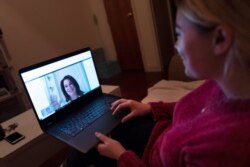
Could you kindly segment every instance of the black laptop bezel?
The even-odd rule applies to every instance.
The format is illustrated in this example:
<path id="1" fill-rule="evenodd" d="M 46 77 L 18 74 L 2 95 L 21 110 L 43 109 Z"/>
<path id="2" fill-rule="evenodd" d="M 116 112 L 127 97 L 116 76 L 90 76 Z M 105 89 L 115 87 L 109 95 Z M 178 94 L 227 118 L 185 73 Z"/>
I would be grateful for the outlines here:
<path id="1" fill-rule="evenodd" d="M 99 86 L 93 90 L 80 97 L 74 101 L 59 110 L 61 111 L 56 113 L 42 120 L 40 120 L 35 110 L 35 108 L 28 93 L 28 89 L 24 86 L 25 90 L 25 91 L 35 113 L 37 119 L 39 120 L 39 124 L 42 130 L 44 130 L 51 126 L 58 121 L 59 121 L 76 110 L 80 106 L 84 105 L 96 97 L 101 95 L 102 94 L 101 85 L 99 79 L 99 77 L 97 76 L 99 84 Z M 19 71 L 19 75 L 23 84 L 24 85 L 26 85 L 25 84 L 21 76 L 22 73 L 29 71 L 33 69 L 38 68 L 51 63 L 65 59 L 71 57 L 75 55 L 89 51 L 91 52 L 91 56 L 93 60 L 93 57 L 92 52 L 90 47 L 86 47 L 86 48 L 81 49 L 50 59 L 31 65 L 27 67 L 21 68 Z M 96 70 L 96 66 L 94 62 L 95 71 Z"/>

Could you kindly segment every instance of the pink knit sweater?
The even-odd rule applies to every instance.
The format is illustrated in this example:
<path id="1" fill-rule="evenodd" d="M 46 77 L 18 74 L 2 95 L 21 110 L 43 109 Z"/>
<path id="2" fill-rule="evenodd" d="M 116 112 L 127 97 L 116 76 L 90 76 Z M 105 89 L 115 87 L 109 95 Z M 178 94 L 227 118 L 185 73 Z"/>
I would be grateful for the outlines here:
<path id="1" fill-rule="evenodd" d="M 148 144 L 144 152 L 142 160 L 131 151 L 127 151 L 121 155 L 118 161 L 118 167 L 138 167 L 142 166 L 161 167 L 192 167 L 196 166 L 207 167 L 250 167 L 250 99 L 244 100 L 234 100 L 226 98 L 221 90 L 214 81 L 207 81 L 201 86 L 183 98 L 177 103 L 164 103 L 160 102 L 156 103 L 151 103 L 154 120 L 157 122 L 153 130 Z"/>

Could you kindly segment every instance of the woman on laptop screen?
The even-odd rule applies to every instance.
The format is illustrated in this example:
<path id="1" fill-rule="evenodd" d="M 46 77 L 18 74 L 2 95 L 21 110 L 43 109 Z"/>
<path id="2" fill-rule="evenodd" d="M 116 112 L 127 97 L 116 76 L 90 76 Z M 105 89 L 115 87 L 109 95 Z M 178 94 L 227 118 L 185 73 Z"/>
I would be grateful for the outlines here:
<path id="1" fill-rule="evenodd" d="M 61 81 L 61 88 L 66 100 L 66 102 L 68 102 L 76 99 L 82 95 L 84 94 L 84 92 L 80 90 L 80 87 L 76 80 L 77 79 L 75 79 L 71 76 L 70 75 L 66 75 Z"/>

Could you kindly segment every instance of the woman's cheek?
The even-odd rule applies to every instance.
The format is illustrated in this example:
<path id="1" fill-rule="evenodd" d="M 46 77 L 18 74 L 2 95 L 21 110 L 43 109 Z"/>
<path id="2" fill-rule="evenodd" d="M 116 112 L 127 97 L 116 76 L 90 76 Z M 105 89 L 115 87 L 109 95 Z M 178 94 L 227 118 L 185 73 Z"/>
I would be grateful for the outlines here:
<path id="1" fill-rule="evenodd" d="M 176 47 L 177 52 L 183 61 L 184 56 L 183 55 L 185 54 L 183 45 L 179 42 L 180 43 L 176 44 L 175 49 Z"/>

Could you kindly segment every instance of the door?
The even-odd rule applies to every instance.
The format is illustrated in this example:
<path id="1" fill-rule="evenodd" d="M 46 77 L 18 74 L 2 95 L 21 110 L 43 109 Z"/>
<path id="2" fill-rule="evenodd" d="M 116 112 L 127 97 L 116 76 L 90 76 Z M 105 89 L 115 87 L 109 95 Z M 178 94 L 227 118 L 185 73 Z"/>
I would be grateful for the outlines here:
<path id="1" fill-rule="evenodd" d="M 111 31 L 115 45 L 117 56 L 118 61 L 120 64 L 122 71 L 144 71 L 143 63 L 140 50 L 138 38 L 135 26 L 135 22 L 134 19 L 131 5 L 130 0 L 104 0 L 104 3 Z"/>

